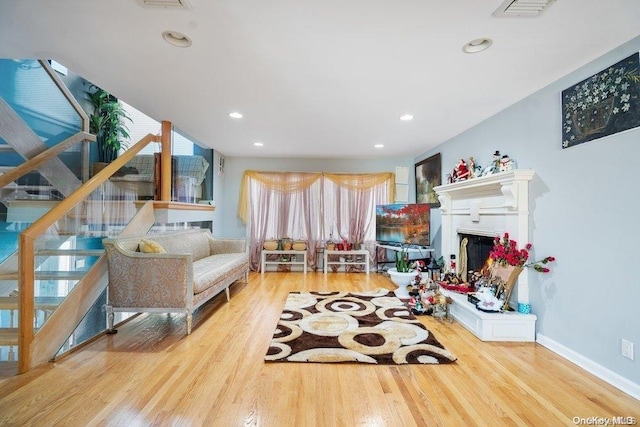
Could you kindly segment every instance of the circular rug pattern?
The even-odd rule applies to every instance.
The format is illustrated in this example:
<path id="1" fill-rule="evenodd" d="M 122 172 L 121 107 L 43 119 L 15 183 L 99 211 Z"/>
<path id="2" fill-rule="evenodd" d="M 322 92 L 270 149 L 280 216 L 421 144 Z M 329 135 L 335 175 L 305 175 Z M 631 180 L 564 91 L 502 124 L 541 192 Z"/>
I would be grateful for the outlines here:
<path id="1" fill-rule="evenodd" d="M 375 359 L 369 356 L 347 349 L 323 348 L 318 348 L 295 353 L 286 359 L 290 361 L 303 362 L 355 362 L 369 363 L 373 364 L 377 363 Z"/>
<path id="2" fill-rule="evenodd" d="M 347 331 L 339 335 L 338 339 L 341 345 L 348 349 L 353 350 L 366 355 L 377 355 L 395 352 L 401 345 L 400 340 L 392 331 L 384 329 L 372 327 L 365 327 Z"/>
<path id="3" fill-rule="evenodd" d="M 301 336 L 303 331 L 296 323 L 281 320 L 278 324 L 276 330 L 274 331 L 273 342 L 286 342 L 291 341 Z"/>
<path id="4" fill-rule="evenodd" d="M 316 297 L 310 293 L 291 293 L 285 304 L 285 308 L 289 309 L 296 308 L 302 308 L 311 307 L 315 305 L 317 301 Z"/>
<path id="5" fill-rule="evenodd" d="M 290 293 L 278 320 L 265 360 L 271 362 L 363 363 L 392 365 L 409 364 L 442 364 L 455 362 L 456 357 L 448 351 L 390 290 L 376 290 L 356 293 L 336 292 L 294 292 Z"/>
<path id="6" fill-rule="evenodd" d="M 303 309 L 285 308 L 281 314 L 280 319 L 284 321 L 296 322 L 312 314 L 308 311 Z"/>
<path id="7" fill-rule="evenodd" d="M 347 313 L 322 312 L 305 317 L 299 323 L 299 329 L 308 333 L 320 336 L 337 336 L 346 331 L 358 328 L 358 321 Z"/>
<path id="8" fill-rule="evenodd" d="M 321 312 L 340 312 L 347 313 L 352 316 L 364 316 L 374 312 L 376 308 L 374 304 L 368 301 L 354 297 L 347 297 L 335 298 L 331 297 L 320 301 L 314 307 Z"/>
<path id="9" fill-rule="evenodd" d="M 420 323 L 410 311 L 407 307 L 403 306 L 398 307 L 396 306 L 389 307 L 382 307 L 377 310 L 376 314 L 379 318 L 383 320 L 387 320 L 404 323 Z"/>
<path id="10" fill-rule="evenodd" d="M 393 360 L 398 364 L 416 363 L 425 364 L 434 364 L 441 363 L 440 360 L 445 360 L 456 359 L 453 355 L 445 349 L 428 344 L 418 344 L 410 346 L 404 347 L 393 353 Z"/>
<path id="11" fill-rule="evenodd" d="M 264 360 L 273 361 L 285 358 L 291 354 L 291 347 L 285 344 L 277 342 L 272 342 L 269 348 Z"/>
<path id="12" fill-rule="evenodd" d="M 429 337 L 429 331 L 422 327 L 417 325 L 390 321 L 385 321 L 374 327 L 391 331 L 396 336 L 399 338 L 402 345 L 413 345 L 425 340 Z"/>
<path id="13" fill-rule="evenodd" d="M 403 307 L 403 305 L 402 301 L 398 298 L 394 296 L 392 297 L 384 296 L 386 297 L 375 297 L 371 299 L 371 302 L 378 307 L 389 307 L 387 306 Z"/>

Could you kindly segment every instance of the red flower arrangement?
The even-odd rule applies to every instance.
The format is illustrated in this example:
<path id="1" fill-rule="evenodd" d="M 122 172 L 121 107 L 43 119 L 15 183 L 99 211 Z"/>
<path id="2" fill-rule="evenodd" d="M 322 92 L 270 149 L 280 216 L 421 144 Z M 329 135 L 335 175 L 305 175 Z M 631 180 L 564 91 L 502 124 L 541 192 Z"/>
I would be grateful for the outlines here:
<path id="1" fill-rule="evenodd" d="M 494 246 L 489 255 L 490 259 L 502 265 L 506 265 L 533 268 L 537 271 L 543 273 L 547 273 L 551 270 L 545 265 L 556 260 L 553 256 L 549 256 L 537 261 L 527 263 L 532 244 L 528 242 L 523 249 L 518 249 L 516 241 L 510 239 L 508 233 L 504 233 L 503 238 L 495 237 L 494 242 Z"/>

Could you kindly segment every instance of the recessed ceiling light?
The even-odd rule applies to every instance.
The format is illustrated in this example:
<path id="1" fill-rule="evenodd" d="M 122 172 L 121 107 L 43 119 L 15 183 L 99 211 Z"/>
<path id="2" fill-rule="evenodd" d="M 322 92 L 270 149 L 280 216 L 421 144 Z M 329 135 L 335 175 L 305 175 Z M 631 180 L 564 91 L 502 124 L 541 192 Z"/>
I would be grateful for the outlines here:
<path id="1" fill-rule="evenodd" d="M 477 53 L 487 49 L 492 45 L 492 40 L 488 38 L 479 38 L 471 41 L 463 46 L 462 50 L 466 53 Z"/>
<path id="2" fill-rule="evenodd" d="M 384 147 L 384 144 L 375 144 L 374 147 L 375 148 L 379 149 Z"/>
<path id="3" fill-rule="evenodd" d="M 414 116 L 410 114 L 405 114 L 400 117 L 400 120 L 404 121 L 408 121 L 413 120 Z"/>
<path id="4" fill-rule="evenodd" d="M 233 118 L 238 119 L 243 118 L 243 115 L 241 113 L 237 112 L 232 112 L 228 114 L 230 115 L 229 116 Z"/>
<path id="5" fill-rule="evenodd" d="M 179 32 L 175 31 L 164 31 L 162 34 L 163 39 L 168 43 L 174 46 L 179 47 L 189 47 L 193 44 L 190 38 Z"/>
<path id="6" fill-rule="evenodd" d="M 261 142 L 254 142 L 253 145 L 257 147 L 262 147 L 264 144 Z"/>

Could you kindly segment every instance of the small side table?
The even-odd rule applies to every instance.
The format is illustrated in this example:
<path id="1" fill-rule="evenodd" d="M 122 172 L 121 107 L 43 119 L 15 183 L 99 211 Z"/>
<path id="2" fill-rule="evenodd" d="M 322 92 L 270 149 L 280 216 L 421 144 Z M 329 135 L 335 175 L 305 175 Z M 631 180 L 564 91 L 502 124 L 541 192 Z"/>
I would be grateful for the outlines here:
<path id="1" fill-rule="evenodd" d="M 364 249 L 358 250 L 324 250 L 324 274 L 327 274 L 329 265 L 364 265 L 365 267 L 366 274 L 369 274 L 370 270 L 369 263 L 370 254 L 368 250 Z M 345 261 L 329 261 L 329 255 L 338 255 L 345 256 Z M 346 257 L 349 256 L 353 256 L 353 260 L 347 260 Z M 358 260 L 359 255 L 363 257 L 363 260 Z"/>
<path id="2" fill-rule="evenodd" d="M 307 272 L 307 251 L 289 250 L 265 250 L 263 249 L 261 253 L 261 273 L 265 272 L 266 265 L 271 264 L 282 264 L 299 265 L 303 265 L 303 270 L 305 275 Z M 267 260 L 267 255 L 271 254 L 275 254 L 279 255 L 278 260 L 273 261 Z M 293 256 L 288 260 L 282 260 L 282 255 L 288 255 Z M 303 255 L 303 261 L 297 261 L 297 255 Z"/>

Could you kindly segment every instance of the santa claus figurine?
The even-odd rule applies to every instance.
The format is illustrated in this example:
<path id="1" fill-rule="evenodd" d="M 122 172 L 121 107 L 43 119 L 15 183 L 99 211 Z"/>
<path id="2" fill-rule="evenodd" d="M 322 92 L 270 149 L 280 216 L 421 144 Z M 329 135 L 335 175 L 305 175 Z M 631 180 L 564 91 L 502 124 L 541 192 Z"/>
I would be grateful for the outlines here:
<path id="1" fill-rule="evenodd" d="M 469 178 L 469 170 L 467 165 L 464 159 L 461 159 L 459 163 L 455 166 L 457 181 L 461 181 L 465 180 Z"/>

